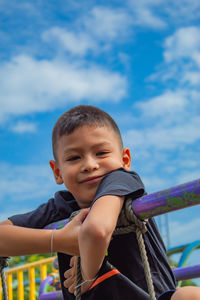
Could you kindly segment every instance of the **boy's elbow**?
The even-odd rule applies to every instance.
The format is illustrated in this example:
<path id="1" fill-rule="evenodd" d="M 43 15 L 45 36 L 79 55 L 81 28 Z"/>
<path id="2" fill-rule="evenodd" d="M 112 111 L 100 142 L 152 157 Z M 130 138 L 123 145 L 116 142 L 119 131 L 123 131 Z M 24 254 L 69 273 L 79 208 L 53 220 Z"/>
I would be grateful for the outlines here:
<path id="1" fill-rule="evenodd" d="M 112 234 L 112 232 L 109 227 L 104 226 L 100 226 L 97 224 L 88 224 L 84 226 L 83 225 L 81 232 L 82 238 L 88 239 L 88 237 L 91 241 L 99 243 L 108 243 Z"/>

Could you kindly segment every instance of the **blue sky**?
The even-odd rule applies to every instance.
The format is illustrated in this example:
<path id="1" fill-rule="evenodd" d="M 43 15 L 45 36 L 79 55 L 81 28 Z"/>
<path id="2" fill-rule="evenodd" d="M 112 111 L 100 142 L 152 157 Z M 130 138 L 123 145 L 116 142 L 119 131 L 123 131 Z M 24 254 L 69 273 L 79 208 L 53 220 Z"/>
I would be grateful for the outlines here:
<path id="1" fill-rule="evenodd" d="M 49 199 L 60 187 L 55 184 L 48 162 L 52 158 L 51 143 L 51 132 L 54 124 L 60 114 L 77 104 L 91 104 L 106 110 L 117 122 L 121 130 L 125 146 L 131 147 L 132 157 L 132 169 L 140 174 L 149 193 L 200 178 L 199 158 L 200 120 L 199 112 L 200 80 L 200 25 L 199 18 L 200 4 L 198 0 L 173 0 L 108 1 L 29 1 L 9 1 L 0 0 L 0 108 L 0 189 L 1 221 L 11 215 L 28 211 Z M 170 244 L 174 246 L 199 239 L 200 207 L 196 207 L 168 214 L 170 230 Z"/>

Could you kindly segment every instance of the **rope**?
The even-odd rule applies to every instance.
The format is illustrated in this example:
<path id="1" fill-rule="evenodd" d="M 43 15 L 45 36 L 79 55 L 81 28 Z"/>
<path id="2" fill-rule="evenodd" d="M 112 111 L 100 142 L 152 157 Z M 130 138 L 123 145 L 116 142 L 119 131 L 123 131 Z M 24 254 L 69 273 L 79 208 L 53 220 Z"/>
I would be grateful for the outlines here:
<path id="1" fill-rule="evenodd" d="M 8 300 L 7 286 L 6 282 L 6 278 L 4 270 L 4 268 L 8 266 L 7 259 L 7 257 L 0 257 L 0 272 L 2 283 L 3 299 L 4 300 Z"/>
<path id="2" fill-rule="evenodd" d="M 77 266 L 76 284 L 76 293 L 75 300 L 81 300 L 81 285 L 82 281 L 81 264 L 80 257 L 78 257 Z M 70 215 L 69 220 L 70 221 L 81 211 L 79 210 L 77 211 L 75 211 Z"/>
<path id="3" fill-rule="evenodd" d="M 78 257 L 77 268 L 77 275 L 76 290 L 76 295 L 75 300 L 81 300 L 81 285 L 82 279 L 81 266 L 80 257 Z"/>
<path id="4" fill-rule="evenodd" d="M 137 239 L 141 257 L 144 268 L 144 272 L 147 285 L 148 291 L 150 298 L 150 300 L 156 300 L 156 298 L 152 279 L 147 255 L 144 242 L 143 235 L 147 230 L 146 224 L 147 220 L 143 220 L 143 221 L 137 218 L 132 209 L 132 201 L 130 197 L 129 199 L 127 199 L 118 219 L 117 226 L 114 231 L 113 235 L 119 235 L 128 233 L 133 232 L 137 233 L 136 234 Z M 79 258 L 77 266 L 77 286 L 78 286 L 76 290 L 76 300 L 81 300 L 81 288 L 80 284 L 82 280 L 80 262 L 80 258 Z M 78 213 L 76 212 L 72 215 L 74 216 Z"/>
<path id="5" fill-rule="evenodd" d="M 135 232 L 136 234 L 137 239 L 141 257 L 143 264 L 145 276 L 146 281 L 149 295 L 150 296 L 150 300 L 156 300 L 156 298 L 152 279 L 147 255 L 144 242 L 143 235 L 141 235 L 147 231 L 146 222 L 148 221 L 146 220 L 141 221 L 141 220 L 137 218 L 132 209 L 132 202 L 131 198 L 130 198 L 126 200 L 125 205 L 120 214 L 118 221 L 117 226 L 114 232 L 114 235 L 118 235 L 127 233 L 131 232 Z"/>

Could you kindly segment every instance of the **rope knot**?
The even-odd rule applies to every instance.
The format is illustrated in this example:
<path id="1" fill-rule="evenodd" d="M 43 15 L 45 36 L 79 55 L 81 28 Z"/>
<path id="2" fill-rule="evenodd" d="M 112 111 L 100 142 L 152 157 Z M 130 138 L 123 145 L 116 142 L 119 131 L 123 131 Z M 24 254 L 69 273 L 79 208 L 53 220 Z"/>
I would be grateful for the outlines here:
<path id="1" fill-rule="evenodd" d="M 144 268 L 144 272 L 148 289 L 150 298 L 152 300 L 156 300 L 153 283 L 151 276 L 151 273 L 147 255 L 143 238 L 142 234 L 146 232 L 147 230 L 146 224 L 147 220 L 141 220 L 137 218 L 132 209 L 132 200 L 133 199 L 129 198 L 125 201 L 125 203 L 119 216 L 116 229 L 114 230 L 113 235 L 126 234 L 124 233 L 134 232 L 137 234 L 136 235 L 141 256 Z M 82 280 L 80 264 L 80 257 L 77 266 L 77 277 L 76 300 L 81 300 L 81 284 L 80 284 Z"/>
<path id="2" fill-rule="evenodd" d="M 120 214 L 118 219 L 117 226 L 114 232 L 114 235 L 117 235 L 131 232 L 135 232 L 138 230 L 139 230 L 143 233 L 145 233 L 147 231 L 146 224 L 147 220 L 140 220 L 134 213 L 132 209 L 132 199 L 130 198 L 128 198 L 125 202 L 124 206 Z"/>
<path id="3" fill-rule="evenodd" d="M 0 257 L 0 269 L 2 270 L 7 267 L 8 267 L 8 257 Z"/>
<path id="4" fill-rule="evenodd" d="M 146 224 L 147 220 L 141 220 L 137 217 L 133 211 L 132 206 L 132 199 L 131 198 L 127 199 L 127 200 L 125 204 L 125 212 L 127 217 L 129 221 L 134 222 L 137 228 L 143 233 L 145 233 L 147 230 Z"/>

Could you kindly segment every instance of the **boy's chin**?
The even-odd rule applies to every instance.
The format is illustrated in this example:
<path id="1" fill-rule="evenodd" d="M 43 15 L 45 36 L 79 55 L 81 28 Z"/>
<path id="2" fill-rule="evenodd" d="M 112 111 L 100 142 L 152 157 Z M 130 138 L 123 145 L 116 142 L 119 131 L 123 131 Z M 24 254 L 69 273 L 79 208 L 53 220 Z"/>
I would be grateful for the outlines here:
<path id="1" fill-rule="evenodd" d="M 78 204 L 81 209 L 90 207 L 90 206 L 92 202 L 92 200 L 90 201 L 77 201 Z"/>

